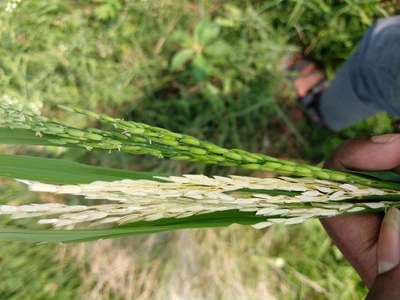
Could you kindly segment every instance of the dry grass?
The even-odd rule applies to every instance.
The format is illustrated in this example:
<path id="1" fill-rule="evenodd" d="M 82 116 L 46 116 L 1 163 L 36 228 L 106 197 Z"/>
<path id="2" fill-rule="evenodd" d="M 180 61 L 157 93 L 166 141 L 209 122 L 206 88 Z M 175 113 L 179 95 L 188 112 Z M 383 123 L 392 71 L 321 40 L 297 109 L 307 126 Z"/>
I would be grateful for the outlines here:
<path id="1" fill-rule="evenodd" d="M 162 234 L 122 240 L 106 241 L 101 241 L 85 244 L 60 246 L 58 257 L 61 262 L 66 263 L 76 261 L 80 269 L 80 275 L 83 281 L 82 292 L 86 299 L 110 299 L 114 297 L 122 299 L 253 299 L 276 299 L 270 292 L 269 284 L 278 279 L 274 274 L 274 264 L 261 266 L 251 257 L 255 239 L 258 244 L 262 244 L 267 255 L 270 242 L 269 233 L 260 234 L 251 229 L 247 230 L 234 226 L 228 229 L 213 229 L 190 231 L 183 231 L 170 234 Z"/>
<path id="2" fill-rule="evenodd" d="M 277 299 L 358 299 L 364 292 L 354 271 L 332 247 L 329 239 L 324 233 L 318 222 L 314 221 L 298 226 L 287 227 L 281 226 L 274 226 L 268 230 L 258 231 L 242 226 L 233 226 L 222 229 L 191 230 L 122 239 L 81 244 L 60 246 L 58 253 L 58 261 L 62 264 L 72 264 L 78 268 L 82 284 L 79 293 L 83 299 L 114 299 L 165 300 L 196 299 L 215 300 L 236 299 L 240 300 Z"/>

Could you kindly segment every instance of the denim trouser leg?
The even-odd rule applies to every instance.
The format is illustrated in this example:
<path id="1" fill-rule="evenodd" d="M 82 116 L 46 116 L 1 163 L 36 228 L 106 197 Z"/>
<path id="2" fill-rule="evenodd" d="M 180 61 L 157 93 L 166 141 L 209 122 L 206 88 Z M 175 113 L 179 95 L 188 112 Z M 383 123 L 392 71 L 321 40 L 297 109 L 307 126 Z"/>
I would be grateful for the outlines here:
<path id="1" fill-rule="evenodd" d="M 400 16 L 396 16 L 380 20 L 371 28 L 366 32 L 356 51 L 341 68 L 332 82 L 330 86 L 321 97 L 320 110 L 323 120 L 328 127 L 334 130 L 339 130 L 352 125 L 365 118 L 373 115 L 379 112 L 384 111 L 394 115 L 400 116 Z"/>

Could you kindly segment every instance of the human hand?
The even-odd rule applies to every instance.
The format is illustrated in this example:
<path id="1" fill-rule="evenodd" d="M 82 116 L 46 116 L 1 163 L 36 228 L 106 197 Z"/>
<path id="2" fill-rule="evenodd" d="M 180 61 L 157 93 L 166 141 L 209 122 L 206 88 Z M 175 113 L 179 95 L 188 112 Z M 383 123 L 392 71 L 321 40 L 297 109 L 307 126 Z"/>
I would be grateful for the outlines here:
<path id="1" fill-rule="evenodd" d="M 365 283 L 370 289 L 367 299 L 400 299 L 400 213 L 398 209 L 392 208 L 385 214 L 371 214 L 344 216 L 322 219 L 321 222 L 333 241 L 359 274 Z M 326 167 L 337 169 L 344 169 L 372 171 L 395 169 L 400 166 L 400 134 L 390 134 L 367 139 L 357 139 L 348 141 L 338 148 L 326 165 Z"/>

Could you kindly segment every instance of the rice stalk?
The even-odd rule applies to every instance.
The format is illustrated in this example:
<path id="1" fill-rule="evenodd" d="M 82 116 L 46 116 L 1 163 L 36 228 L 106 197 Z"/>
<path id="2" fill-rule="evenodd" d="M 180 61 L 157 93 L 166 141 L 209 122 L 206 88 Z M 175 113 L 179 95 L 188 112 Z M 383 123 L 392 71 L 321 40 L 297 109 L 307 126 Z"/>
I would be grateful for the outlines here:
<path id="1" fill-rule="evenodd" d="M 155 156 L 159 158 L 166 158 L 226 166 L 235 166 L 247 169 L 272 172 L 279 175 L 283 175 L 303 177 L 311 177 L 319 179 L 356 184 L 379 188 L 400 189 L 398 185 L 348 173 L 329 169 L 324 169 L 314 166 L 276 158 L 258 153 L 253 153 L 238 149 L 227 149 L 195 138 L 187 135 L 172 132 L 163 128 L 155 127 L 146 124 L 118 119 L 75 108 L 62 107 L 63 109 L 97 119 L 103 123 L 112 125 L 112 130 L 105 130 L 94 128 L 79 129 L 56 121 L 51 121 L 46 118 L 12 103 L 0 103 L 0 127 L 27 129 L 32 131 L 48 143 L 66 147 L 78 147 L 93 150 L 119 151 L 134 154 L 142 154 Z"/>

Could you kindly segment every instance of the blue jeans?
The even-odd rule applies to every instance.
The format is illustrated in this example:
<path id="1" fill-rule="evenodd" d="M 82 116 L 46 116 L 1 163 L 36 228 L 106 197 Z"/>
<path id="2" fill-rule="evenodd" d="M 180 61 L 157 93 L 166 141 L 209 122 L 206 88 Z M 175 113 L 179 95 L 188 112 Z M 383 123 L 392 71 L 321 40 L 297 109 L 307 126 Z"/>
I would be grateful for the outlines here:
<path id="1" fill-rule="evenodd" d="M 353 54 L 344 64 L 320 99 L 320 112 L 323 120 L 328 127 L 334 130 L 339 130 L 350 126 L 365 118 L 373 115 L 379 112 L 386 112 L 396 116 L 400 116 L 400 16 L 396 16 L 379 20 L 376 24 L 367 31 L 364 36 L 357 49 Z"/>

